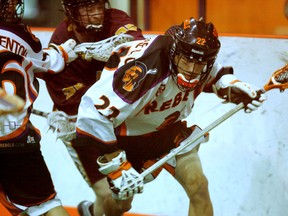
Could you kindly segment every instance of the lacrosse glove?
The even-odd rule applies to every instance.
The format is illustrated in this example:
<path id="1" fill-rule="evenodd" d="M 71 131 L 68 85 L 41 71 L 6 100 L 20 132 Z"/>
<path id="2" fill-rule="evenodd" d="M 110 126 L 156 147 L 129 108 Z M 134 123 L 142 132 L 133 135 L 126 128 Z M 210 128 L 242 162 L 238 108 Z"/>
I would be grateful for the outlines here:
<path id="1" fill-rule="evenodd" d="M 57 52 L 61 54 L 64 59 L 64 60 L 66 63 L 67 64 L 71 63 L 73 61 L 78 58 L 78 56 L 74 50 L 74 49 L 76 45 L 76 41 L 72 39 L 68 39 L 68 40 L 60 45 L 57 45 L 53 43 L 50 43 L 48 47 L 51 48 L 55 49 Z"/>
<path id="2" fill-rule="evenodd" d="M 70 116 L 65 113 L 62 111 L 56 111 L 49 113 L 49 115 L 47 117 L 47 124 L 49 125 L 49 129 L 52 129 L 55 133 L 56 131 L 57 139 L 61 139 L 65 144 L 65 142 L 69 142 L 72 140 L 76 138 L 76 120 L 77 116 L 76 115 Z"/>
<path id="3" fill-rule="evenodd" d="M 238 104 L 242 102 L 244 103 L 244 106 L 245 112 L 250 113 L 255 110 L 262 105 L 263 102 L 267 99 L 266 96 L 263 91 L 262 91 L 258 88 L 247 83 L 237 80 L 235 76 L 231 74 L 227 74 L 225 75 L 224 75 L 217 81 L 215 85 L 213 85 L 213 89 L 214 93 L 220 97 L 228 102 L 232 102 L 233 103 Z"/>
<path id="4" fill-rule="evenodd" d="M 107 175 L 108 180 L 110 187 L 112 191 L 112 195 L 114 199 L 125 200 L 133 196 L 133 194 L 139 193 L 143 193 L 143 187 L 144 185 L 142 176 L 132 167 L 131 163 L 127 161 L 125 151 L 120 151 L 118 155 L 110 161 L 107 161 L 106 156 L 100 156 L 97 160 L 98 165 L 100 166 L 99 170 L 102 174 Z"/>

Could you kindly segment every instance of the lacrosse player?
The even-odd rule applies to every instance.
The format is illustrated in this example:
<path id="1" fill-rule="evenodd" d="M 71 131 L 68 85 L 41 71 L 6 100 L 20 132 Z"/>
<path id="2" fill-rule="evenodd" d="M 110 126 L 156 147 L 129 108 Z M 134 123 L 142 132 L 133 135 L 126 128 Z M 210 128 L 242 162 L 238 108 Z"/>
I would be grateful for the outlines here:
<path id="1" fill-rule="evenodd" d="M 67 216 L 68 214 L 62 206 L 61 202 L 57 196 L 50 174 L 43 157 L 40 148 L 40 140 L 41 138 L 39 130 L 33 126 L 29 119 L 33 103 L 37 98 L 39 90 L 39 84 L 34 74 L 37 73 L 54 73 L 61 72 L 67 62 L 78 55 L 72 51 L 77 42 L 70 40 L 61 45 L 43 50 L 40 41 L 31 32 L 28 26 L 22 23 L 22 18 L 24 10 L 24 4 L 23 0 L 1 0 L 0 3 L 0 71 L 1 105 L 3 105 L 3 111 L 0 116 L 0 201 L 12 215 L 35 215 Z M 6 109 L 7 105 L 11 106 L 12 110 Z"/>
<path id="2" fill-rule="evenodd" d="M 75 40 L 77 44 L 87 42 L 100 42 L 112 36 L 118 35 L 122 33 L 126 33 L 134 37 L 134 39 L 144 39 L 140 29 L 136 27 L 130 17 L 122 11 L 115 9 L 109 8 L 109 2 L 106 0 L 61 0 L 62 4 L 67 19 L 66 19 L 57 27 L 52 36 L 50 42 L 56 44 L 60 44 L 71 38 Z M 107 46 L 100 45 L 102 48 L 102 53 L 98 53 L 99 46 L 93 50 L 98 54 L 94 56 L 91 52 L 86 55 L 83 52 L 82 58 L 77 59 L 67 66 L 65 68 L 63 72 L 56 75 L 50 74 L 44 74 L 42 78 L 46 83 L 50 95 L 54 103 L 55 108 L 64 112 L 69 115 L 75 115 L 78 111 L 78 106 L 82 95 L 90 86 L 96 82 L 106 62 L 97 60 L 97 57 L 101 59 L 101 55 L 110 56 L 112 49 L 107 42 Z M 105 47 L 110 48 L 106 51 Z"/>
<path id="3" fill-rule="evenodd" d="M 114 47 L 119 44 L 128 41 L 132 38 L 136 40 L 144 39 L 141 30 L 134 25 L 132 19 L 124 12 L 110 7 L 108 0 L 62 0 L 62 5 L 67 18 L 57 27 L 53 34 L 50 42 L 56 44 L 60 44 L 71 38 L 77 41 L 79 45 L 91 42 L 91 47 L 88 45 L 83 46 L 84 50 L 80 49 L 82 53 L 80 57 L 65 67 L 62 73 L 56 74 L 44 74 L 39 77 L 45 81 L 49 93 L 54 103 L 55 109 L 63 112 L 71 116 L 77 115 L 81 97 L 91 85 L 95 83 L 99 78 L 102 70 Z M 90 215 L 89 207 L 95 215 L 103 215 L 102 203 L 105 197 L 110 196 L 110 191 L 107 180 L 104 178 L 100 181 L 96 182 L 94 178 L 90 178 L 82 171 L 83 176 L 95 192 L 96 198 L 95 207 L 93 208 L 93 203 L 86 201 L 79 205 L 79 210 L 81 215 Z M 62 140 L 66 146 L 72 158 L 80 171 L 83 170 L 81 162 L 71 147 L 71 138 L 66 136 Z M 54 122 L 56 114 L 52 118 L 48 117 L 48 122 Z M 86 47 L 89 48 L 89 52 L 85 51 Z M 75 126 L 73 132 L 75 137 Z M 71 123 L 73 126 L 73 117 Z M 74 128 L 68 126 L 65 128 Z"/>
<path id="4" fill-rule="evenodd" d="M 0 83 L 7 93 L 11 95 L 15 94 L 24 101 L 24 106 L 12 113 L 8 111 L 1 113 L 0 118 L 0 201 L 12 215 L 44 215 L 48 214 L 57 216 L 68 215 L 62 206 L 61 202 L 57 196 L 54 187 L 50 174 L 43 157 L 40 148 L 40 142 L 41 136 L 39 130 L 33 126 L 29 120 L 30 112 L 34 102 L 38 95 L 38 84 L 34 76 L 34 72 L 43 69 L 35 64 L 29 58 L 25 58 L 1 47 L 0 48 Z"/>
<path id="5" fill-rule="evenodd" d="M 24 5 L 23 0 L 5 0 L 0 2 L 1 18 L 0 33 L 1 38 L 0 42 L 0 46 L 13 52 L 16 54 L 33 59 L 33 61 L 37 61 L 39 65 L 42 64 L 43 68 L 46 68 L 50 74 L 61 72 L 67 63 L 71 62 L 79 56 L 75 53 L 74 53 L 73 49 L 76 43 L 73 39 L 70 39 L 57 46 L 54 44 L 50 44 L 48 48 L 42 49 L 42 45 L 39 39 L 32 33 L 30 28 L 22 22 L 22 19 L 24 11 Z"/>
<path id="6" fill-rule="evenodd" d="M 258 89 L 247 83 L 239 81 L 234 75 L 232 67 L 222 67 L 219 63 L 215 62 L 220 46 L 216 29 L 212 23 L 205 23 L 203 19 L 197 20 L 191 18 L 184 21 L 181 25 L 172 27 L 165 35 L 160 35 L 154 38 L 126 43 L 116 48 L 106 64 L 101 77 L 83 96 L 79 108 L 76 126 L 77 140 L 74 144 L 75 149 L 82 161 L 87 173 L 94 183 L 106 176 L 112 192 L 112 196 L 104 202 L 105 216 L 118 216 L 120 211 L 128 211 L 131 207 L 133 195 L 142 192 L 144 183 L 151 181 L 156 175 L 141 176 L 141 172 L 173 149 L 185 144 L 193 136 L 202 130 L 195 125 L 189 127 L 184 120 L 192 111 L 194 102 L 201 92 L 207 92 L 214 93 L 221 98 L 233 103 L 244 102 L 246 112 L 250 112 L 258 108 L 266 98 L 264 94 L 257 93 Z M 213 216 L 213 210 L 208 189 L 208 182 L 202 170 L 197 148 L 193 149 L 188 147 L 164 165 L 185 190 L 190 201 L 189 216 Z M 199 142 L 205 142 L 208 138 L 204 136 Z M 118 204 L 117 208 L 112 206 L 113 202 Z"/>

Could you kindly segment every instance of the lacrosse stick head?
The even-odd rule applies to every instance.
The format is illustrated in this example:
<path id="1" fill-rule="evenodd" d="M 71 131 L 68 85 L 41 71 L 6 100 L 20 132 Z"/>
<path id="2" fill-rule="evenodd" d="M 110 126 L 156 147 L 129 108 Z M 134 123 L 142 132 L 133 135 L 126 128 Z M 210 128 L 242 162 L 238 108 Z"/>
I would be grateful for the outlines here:
<path id="1" fill-rule="evenodd" d="M 15 1 L 9 0 L 0 0 L 0 22 L 15 23 L 19 23 L 22 21 L 24 12 L 24 1 L 22 0 L 13 0 Z"/>
<path id="2" fill-rule="evenodd" d="M 134 37 L 128 34 L 118 34 L 120 35 L 115 35 L 108 38 L 107 39 L 96 42 L 89 43 L 89 42 L 85 43 L 81 43 L 77 45 L 74 49 L 75 53 L 76 53 L 82 57 L 80 58 L 90 61 L 93 59 L 103 62 L 107 62 L 112 52 L 117 46 L 130 41 L 134 40 Z"/>
<path id="3" fill-rule="evenodd" d="M 264 86 L 264 90 L 267 91 L 273 89 L 279 89 L 281 93 L 282 92 L 287 88 L 288 88 L 288 64 L 275 71 L 271 76 L 268 81 Z"/>
<path id="4" fill-rule="evenodd" d="M 103 30 L 104 18 L 105 11 L 108 6 L 109 8 L 109 1 L 107 0 L 62 0 L 61 2 L 65 13 L 68 19 L 75 25 L 75 29 L 79 32 L 83 32 L 87 34 L 94 34 Z"/>
<path id="5" fill-rule="evenodd" d="M 69 116 L 65 113 L 62 111 L 60 111 L 50 112 L 47 118 L 47 122 L 50 128 L 48 129 L 52 129 L 56 134 L 57 139 L 61 139 L 63 141 L 70 141 L 75 138 L 76 138 L 76 120 L 77 116 Z"/>

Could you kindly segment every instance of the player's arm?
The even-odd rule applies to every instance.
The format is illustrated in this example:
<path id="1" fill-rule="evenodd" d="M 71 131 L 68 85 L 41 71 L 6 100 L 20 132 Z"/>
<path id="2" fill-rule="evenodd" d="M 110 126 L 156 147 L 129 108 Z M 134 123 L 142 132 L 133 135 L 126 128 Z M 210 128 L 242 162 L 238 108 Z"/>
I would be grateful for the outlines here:
<path id="1" fill-rule="evenodd" d="M 101 79 L 92 85 L 86 92 L 82 97 L 79 107 L 78 111 L 78 115 L 76 125 L 77 139 L 88 140 L 104 154 L 113 152 L 118 150 L 116 139 L 114 132 L 114 128 L 121 124 L 130 112 L 131 108 L 123 101 L 118 96 L 113 90 L 113 72 L 105 72 L 101 77 Z"/>
<path id="2" fill-rule="evenodd" d="M 123 11 L 111 9 L 112 11 L 110 20 L 111 24 L 110 25 L 111 31 L 114 35 L 100 41 L 92 43 L 83 43 L 76 46 L 75 51 L 77 53 L 85 60 L 90 61 L 93 59 L 104 62 L 107 62 L 112 52 L 118 45 L 134 40 L 142 40 L 146 38 L 143 35 L 141 30 L 134 24 L 132 19 L 125 13 Z"/>
<path id="3" fill-rule="evenodd" d="M 236 76 L 233 73 L 233 67 L 221 67 L 221 68 L 216 75 L 215 82 L 212 86 L 214 93 L 221 98 L 228 102 L 231 102 L 237 104 L 243 102 L 245 106 L 245 112 L 249 113 L 257 109 L 266 99 L 266 95 L 257 87 L 251 84 L 238 80 Z"/>
<path id="4" fill-rule="evenodd" d="M 82 98 L 79 108 L 76 126 L 77 138 L 79 142 L 85 141 L 86 145 L 97 148 L 97 150 L 101 152 L 101 157 L 95 159 L 100 167 L 99 171 L 107 176 L 113 195 L 115 199 L 128 199 L 135 193 L 139 193 L 143 191 L 143 180 L 137 171 L 132 167 L 131 163 L 127 160 L 125 151 L 118 148 L 116 136 L 114 132 L 114 129 L 123 123 L 126 118 L 133 112 L 137 111 L 142 108 L 138 106 L 141 100 L 134 101 L 136 103 L 129 104 L 122 99 L 113 89 L 113 73 L 107 71 L 107 73 L 104 73 L 100 80 L 93 85 L 85 94 Z M 121 84 L 119 82 L 119 88 L 122 88 Z"/>
<path id="5" fill-rule="evenodd" d="M 42 66 L 47 69 L 50 73 L 56 73 L 60 72 L 64 69 L 65 65 L 70 63 L 75 60 L 79 56 L 75 53 L 74 49 L 76 45 L 76 41 L 72 39 L 70 39 L 65 42 L 59 45 L 52 43 L 49 44 L 48 48 L 44 49 L 43 51 L 44 53 Z"/>
<path id="6" fill-rule="evenodd" d="M 112 105 L 111 97 L 99 97 L 104 100 L 100 103 L 94 103 L 92 99 L 86 95 L 84 95 L 79 108 L 76 131 L 78 143 L 83 141 L 84 142 L 92 147 L 96 148 L 103 154 L 99 158 L 95 158 L 99 166 L 99 171 L 103 174 L 107 176 L 113 196 L 116 199 L 124 200 L 130 198 L 135 193 L 141 193 L 143 190 L 143 179 L 137 171 L 132 167 L 131 163 L 127 160 L 125 151 L 118 149 L 117 141 L 114 132 L 114 124 L 117 125 L 121 123 L 121 119 L 131 111 L 126 109 L 121 118 L 120 116 L 122 111 L 118 110 L 116 104 L 120 103 L 112 103 L 116 106 Z M 99 90 L 98 81 L 95 86 Z M 91 90 L 90 88 L 86 93 L 89 95 Z M 125 105 L 121 105 L 123 111 Z"/>

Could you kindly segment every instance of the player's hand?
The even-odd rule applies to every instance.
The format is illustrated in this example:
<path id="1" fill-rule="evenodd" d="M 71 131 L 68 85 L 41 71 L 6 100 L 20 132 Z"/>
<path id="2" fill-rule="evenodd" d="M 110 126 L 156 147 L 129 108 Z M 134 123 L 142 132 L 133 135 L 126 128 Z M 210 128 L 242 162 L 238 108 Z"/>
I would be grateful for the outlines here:
<path id="1" fill-rule="evenodd" d="M 7 94 L 0 86 L 0 115 L 15 113 L 22 111 L 25 105 L 25 101 L 23 99 L 16 95 L 11 95 Z"/>
<path id="2" fill-rule="evenodd" d="M 102 174 L 107 175 L 108 180 L 112 191 L 113 198 L 121 200 L 125 200 L 133 196 L 134 194 L 143 192 L 143 187 L 144 185 L 142 176 L 132 167 L 131 163 L 127 161 L 125 151 L 120 151 L 113 154 L 119 154 L 110 161 L 107 155 L 103 156 L 100 156 L 97 160 L 98 165 L 100 166 L 99 170 Z"/>
<path id="3" fill-rule="evenodd" d="M 219 96 L 224 99 L 228 102 L 231 102 L 237 104 L 243 102 L 245 106 L 245 112 L 250 113 L 260 107 L 267 98 L 264 92 L 262 91 L 258 88 L 248 83 L 242 82 L 238 80 L 232 75 L 224 75 L 216 84 L 216 85 L 212 87 L 214 88 L 214 92 L 216 91 L 218 96 Z"/>
<path id="4" fill-rule="evenodd" d="M 74 49 L 76 45 L 76 41 L 73 39 L 68 39 L 68 40 L 60 45 L 57 45 L 53 43 L 50 43 L 48 47 L 51 48 L 55 49 L 57 52 L 61 54 L 67 64 L 68 64 L 78 58 L 78 56 L 74 50 Z"/>

